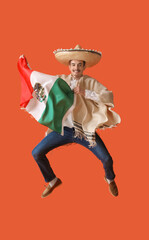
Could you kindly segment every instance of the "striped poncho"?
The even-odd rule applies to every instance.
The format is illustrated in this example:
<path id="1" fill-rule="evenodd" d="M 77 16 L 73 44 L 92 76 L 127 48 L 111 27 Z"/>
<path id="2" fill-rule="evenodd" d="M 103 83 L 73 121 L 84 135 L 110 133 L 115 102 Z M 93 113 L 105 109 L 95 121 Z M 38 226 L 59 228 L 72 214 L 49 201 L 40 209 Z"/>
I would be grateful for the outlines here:
<path id="1" fill-rule="evenodd" d="M 110 128 L 116 126 L 121 120 L 119 115 L 110 108 L 114 108 L 113 99 L 113 93 L 100 83 L 96 80 L 86 75 L 84 75 L 78 80 L 80 88 L 96 92 L 96 96 L 98 96 L 98 100 L 94 101 L 83 96 L 78 93 L 74 98 L 74 94 L 69 86 L 72 78 L 71 75 L 61 75 L 53 76 L 35 71 L 31 70 L 29 67 L 25 57 L 21 56 L 18 62 L 18 68 L 20 73 L 21 79 L 21 101 L 20 106 L 25 108 L 27 112 L 31 114 L 38 122 L 48 127 L 50 132 L 53 130 L 59 133 L 63 134 L 63 126 L 72 126 L 72 123 L 75 130 L 75 137 L 84 137 L 90 144 L 90 146 L 95 146 L 96 143 L 95 138 L 95 132 L 97 128 Z M 71 118 L 67 117 L 71 115 Z"/>

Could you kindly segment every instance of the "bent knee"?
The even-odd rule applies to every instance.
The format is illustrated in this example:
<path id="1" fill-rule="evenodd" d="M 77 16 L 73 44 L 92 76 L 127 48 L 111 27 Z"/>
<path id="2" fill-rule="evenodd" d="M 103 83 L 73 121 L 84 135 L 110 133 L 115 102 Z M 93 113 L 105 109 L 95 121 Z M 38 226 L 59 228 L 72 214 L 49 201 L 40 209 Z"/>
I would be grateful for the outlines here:
<path id="1" fill-rule="evenodd" d="M 37 159 L 38 161 L 38 158 L 40 154 L 37 148 L 35 147 L 32 151 L 32 155 L 36 161 Z"/>

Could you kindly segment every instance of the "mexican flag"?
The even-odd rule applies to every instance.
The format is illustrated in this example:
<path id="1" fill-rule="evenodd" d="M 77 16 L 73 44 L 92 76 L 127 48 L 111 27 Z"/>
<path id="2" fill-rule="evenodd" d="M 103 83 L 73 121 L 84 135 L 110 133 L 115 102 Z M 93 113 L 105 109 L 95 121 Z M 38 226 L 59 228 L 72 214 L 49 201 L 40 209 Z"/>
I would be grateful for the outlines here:
<path id="1" fill-rule="evenodd" d="M 35 71 L 31 70 L 27 62 L 26 58 L 22 55 L 19 59 L 18 64 L 18 69 L 20 74 L 21 80 L 21 95 L 20 106 L 26 110 L 30 114 L 40 123 L 57 132 L 63 134 L 63 124 L 68 115 L 71 113 L 74 107 L 74 93 L 66 82 L 62 79 L 56 76 L 53 76 Z"/>

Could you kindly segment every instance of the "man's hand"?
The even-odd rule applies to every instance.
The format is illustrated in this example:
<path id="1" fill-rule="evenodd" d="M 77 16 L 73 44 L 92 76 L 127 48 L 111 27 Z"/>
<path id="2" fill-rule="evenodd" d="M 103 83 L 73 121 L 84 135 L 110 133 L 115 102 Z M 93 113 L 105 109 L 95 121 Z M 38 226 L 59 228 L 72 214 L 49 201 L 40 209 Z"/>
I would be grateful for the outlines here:
<path id="1" fill-rule="evenodd" d="M 22 54 L 23 55 L 20 55 L 19 59 L 24 58 L 26 57 Z"/>
<path id="2" fill-rule="evenodd" d="M 82 95 L 85 97 L 85 90 L 79 88 L 81 87 L 78 86 L 74 88 L 74 93 Z"/>
<path id="3" fill-rule="evenodd" d="M 23 54 L 18 58 L 21 59 L 24 61 L 25 59 L 25 65 L 26 63 L 28 67 L 31 71 L 31 68 L 25 56 Z"/>

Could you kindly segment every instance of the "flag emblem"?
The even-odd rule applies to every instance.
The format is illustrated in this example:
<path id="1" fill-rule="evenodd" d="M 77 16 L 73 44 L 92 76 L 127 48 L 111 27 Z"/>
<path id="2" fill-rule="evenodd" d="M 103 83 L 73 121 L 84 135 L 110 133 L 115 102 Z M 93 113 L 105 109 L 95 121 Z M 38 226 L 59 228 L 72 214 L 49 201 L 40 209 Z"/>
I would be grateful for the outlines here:
<path id="1" fill-rule="evenodd" d="M 44 101 L 46 97 L 44 89 L 40 83 L 36 83 L 34 87 L 35 94 L 37 99 L 41 102 L 43 102 Z"/>

